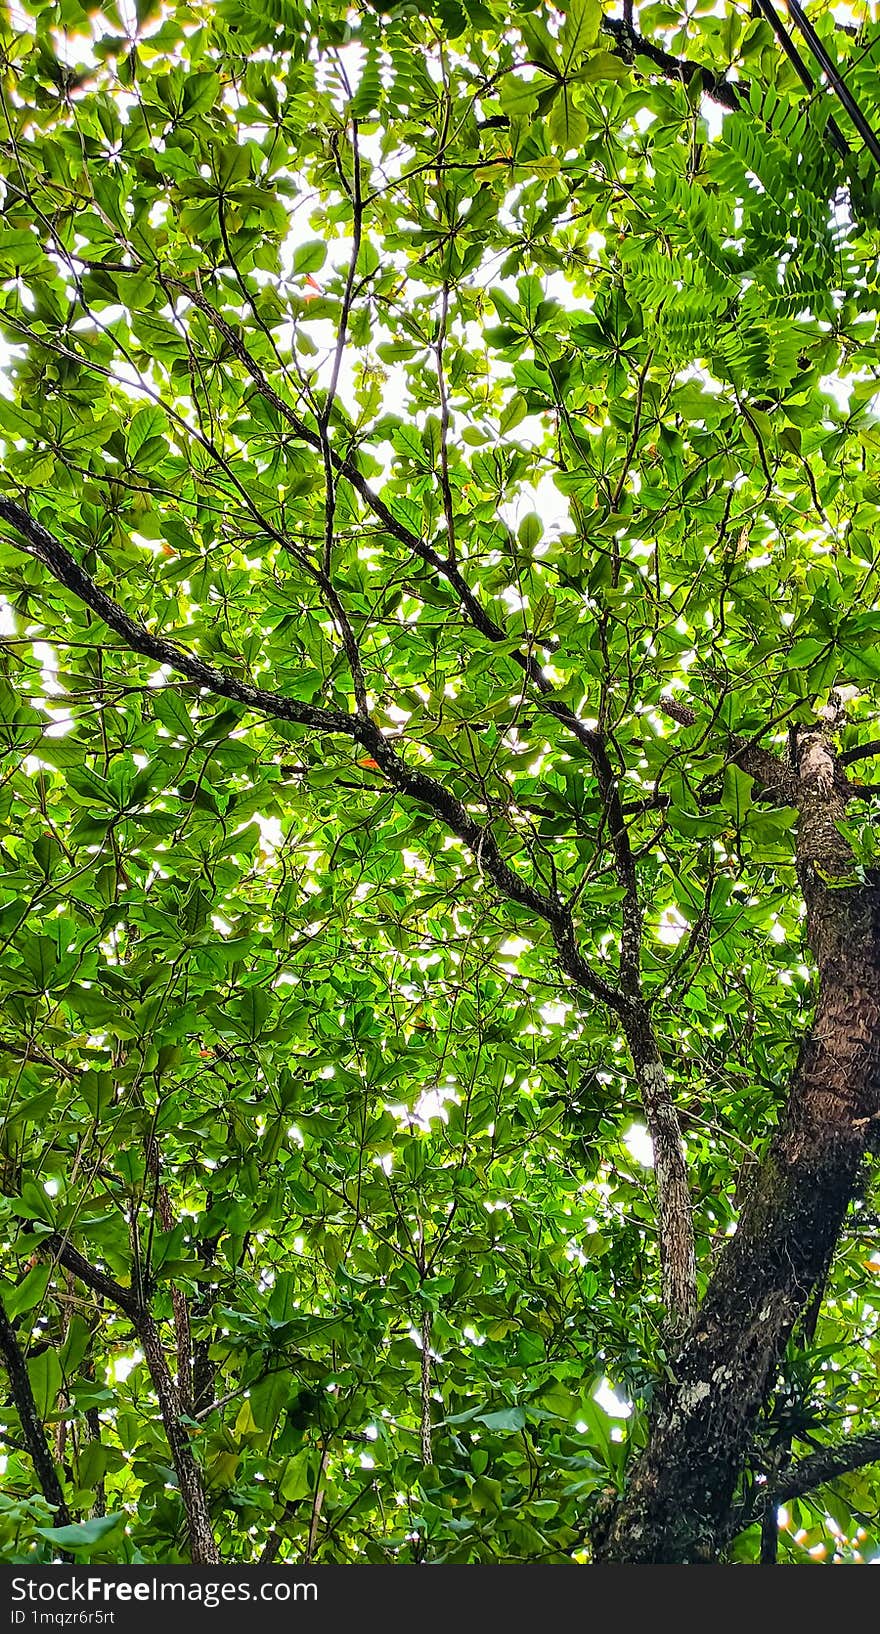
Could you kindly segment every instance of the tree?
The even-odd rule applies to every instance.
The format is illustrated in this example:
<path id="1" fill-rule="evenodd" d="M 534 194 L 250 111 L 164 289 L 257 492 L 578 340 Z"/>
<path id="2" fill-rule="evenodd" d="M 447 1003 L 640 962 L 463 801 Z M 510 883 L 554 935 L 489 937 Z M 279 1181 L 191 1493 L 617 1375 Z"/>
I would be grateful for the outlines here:
<path id="1" fill-rule="evenodd" d="M 33 1 L 2 16 L 2 607 L 2 1352 L 7 1494 L 0 1512 L 5 1558 L 137 1561 L 858 1560 L 870 1552 L 878 1483 L 876 1223 L 868 1164 L 880 1117 L 880 877 L 872 831 L 878 678 L 877 69 L 880 29 L 860 2 L 843 28 L 826 12 L 796 45 L 773 8 L 651 6 L 610 18 L 594 0 L 300 7 L 294 2 L 104 6 Z"/>

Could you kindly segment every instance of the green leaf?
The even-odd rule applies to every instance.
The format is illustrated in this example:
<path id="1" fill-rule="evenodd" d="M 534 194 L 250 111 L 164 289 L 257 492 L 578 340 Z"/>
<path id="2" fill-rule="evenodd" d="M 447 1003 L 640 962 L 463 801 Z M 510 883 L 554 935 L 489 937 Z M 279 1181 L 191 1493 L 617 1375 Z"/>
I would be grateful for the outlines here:
<path id="1" fill-rule="evenodd" d="M 574 105 L 569 91 L 564 88 L 555 96 L 548 120 L 548 131 L 551 141 L 568 151 L 581 147 L 586 139 L 589 127 L 586 117 L 582 110 Z"/>
<path id="2" fill-rule="evenodd" d="M 190 715 L 181 697 L 174 687 L 155 688 L 151 698 L 153 711 L 159 721 L 175 736 L 181 736 L 190 740 L 194 737 L 193 726 Z"/>
<path id="3" fill-rule="evenodd" d="M 294 274 L 302 275 L 315 273 L 323 267 L 327 253 L 327 245 L 321 240 L 312 240 L 296 246 L 293 252 L 292 261 L 292 270 Z"/>
<path id="4" fill-rule="evenodd" d="M 312 1488 L 310 1472 L 310 1456 L 308 1449 L 289 1459 L 285 1465 L 279 1484 L 279 1489 L 283 1498 L 289 1502 L 295 1502 L 310 1495 Z"/>
<path id="5" fill-rule="evenodd" d="M 606 81 L 619 81 L 629 78 L 631 72 L 630 65 L 610 51 L 601 50 L 593 53 L 578 71 L 576 78 L 581 83 L 590 84 Z"/>
<path id="6" fill-rule="evenodd" d="M 602 15 L 600 0 L 572 0 L 566 5 L 563 24 L 560 34 L 560 47 L 566 75 L 575 70 L 598 41 Z"/>
<path id="7" fill-rule="evenodd" d="M 36 1527 L 36 1532 L 60 1548 L 73 1550 L 89 1547 L 107 1538 L 110 1534 L 122 1529 L 127 1519 L 124 1512 L 95 1517 L 77 1524 L 51 1528 Z"/>
<path id="8" fill-rule="evenodd" d="M 166 425 L 165 416 L 160 408 L 151 405 L 141 408 L 134 414 L 126 434 L 126 446 L 129 459 L 132 463 L 136 463 L 146 444 L 163 433 Z"/>
<path id="9" fill-rule="evenodd" d="M 543 536 L 543 524 L 539 514 L 530 511 L 520 522 L 517 532 L 518 540 L 525 550 L 531 552 L 540 542 Z"/>
<path id="10" fill-rule="evenodd" d="M 505 77 L 499 89 L 499 100 L 504 111 L 514 117 L 533 114 L 537 109 L 541 98 L 549 88 L 557 83 L 555 76 L 539 69 L 529 77 L 511 74 Z"/>
<path id="11" fill-rule="evenodd" d="M 520 1407 L 510 1407 L 487 1413 L 476 1414 L 477 1421 L 485 1425 L 487 1429 L 495 1433 L 513 1433 L 522 1429 L 526 1421 L 525 1411 Z"/>
<path id="12" fill-rule="evenodd" d="M 38 1416 L 44 1420 L 54 1411 L 63 1376 L 56 1351 L 50 1346 L 28 1360 L 28 1372 L 35 1404 Z"/>
<path id="13" fill-rule="evenodd" d="M 752 797 L 753 779 L 733 763 L 724 768 L 723 807 L 732 817 L 737 828 L 743 827 L 752 805 Z"/>
<path id="14" fill-rule="evenodd" d="M 35 1265 L 15 1287 L 5 1285 L 3 1291 L 3 1303 L 10 1320 L 33 1310 L 42 1303 L 47 1290 L 51 1274 L 51 1265 Z"/>

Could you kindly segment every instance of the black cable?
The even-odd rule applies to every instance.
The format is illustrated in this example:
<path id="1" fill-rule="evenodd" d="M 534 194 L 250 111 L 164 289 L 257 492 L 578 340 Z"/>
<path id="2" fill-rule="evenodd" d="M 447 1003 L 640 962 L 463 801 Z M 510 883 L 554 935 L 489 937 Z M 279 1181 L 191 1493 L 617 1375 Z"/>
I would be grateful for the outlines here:
<path id="1" fill-rule="evenodd" d="M 815 82 L 810 71 L 770 0 L 756 0 L 757 8 L 769 23 L 787 56 L 794 66 L 805 87 L 812 92 L 815 88 Z M 848 157 L 850 150 L 841 130 L 834 120 L 830 116 L 827 121 L 826 129 L 833 146 L 841 157 Z"/>
<path id="2" fill-rule="evenodd" d="M 789 13 L 798 27 L 838 98 L 875 161 L 880 166 L 880 142 L 858 105 L 823 43 L 805 14 L 798 0 L 787 0 Z"/>

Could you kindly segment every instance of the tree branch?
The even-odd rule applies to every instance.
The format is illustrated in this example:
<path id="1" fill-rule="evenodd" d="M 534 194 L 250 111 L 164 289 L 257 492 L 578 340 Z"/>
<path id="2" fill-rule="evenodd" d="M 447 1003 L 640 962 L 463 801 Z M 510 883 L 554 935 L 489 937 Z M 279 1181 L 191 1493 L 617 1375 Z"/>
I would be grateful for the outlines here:
<path id="1" fill-rule="evenodd" d="M 294 722 L 326 733 L 346 736 L 363 746 L 398 792 L 431 809 L 473 853 L 481 871 L 488 874 L 504 895 L 550 924 L 562 968 L 578 986 L 620 1014 L 626 1007 L 625 995 L 592 970 L 578 950 L 571 910 L 560 898 L 539 892 L 507 862 L 489 825 L 481 826 L 457 797 L 430 775 L 405 763 L 374 720 L 309 705 L 254 686 L 208 664 L 165 638 L 154 636 L 137 623 L 95 584 L 67 549 L 19 504 L 0 496 L 0 518 L 12 524 L 27 542 L 26 549 L 126 642 L 130 649 L 163 663 L 217 695 L 228 697 L 268 716 Z"/>
<path id="2" fill-rule="evenodd" d="M 135 1325 L 158 1401 L 165 1434 L 171 1451 L 187 1522 L 191 1562 L 195 1565 L 214 1565 L 219 1563 L 220 1556 L 213 1533 L 208 1502 L 201 1470 L 195 1458 L 189 1436 L 181 1421 L 181 1402 L 167 1363 L 158 1327 L 151 1313 L 142 1307 L 138 1312 Z"/>
<path id="3" fill-rule="evenodd" d="M 336 339 L 329 387 L 318 420 L 318 431 L 325 476 L 325 508 L 323 562 L 323 572 L 329 582 L 332 568 L 336 500 L 333 455 L 329 433 L 329 426 L 336 398 L 340 372 L 345 349 L 362 235 L 363 207 L 357 120 L 352 122 L 353 186 L 352 247 Z M 360 713 L 367 713 L 366 693 L 358 663 L 353 671 L 357 707 Z M 338 164 L 338 149 L 334 146 L 333 150 Z"/>
<path id="4" fill-rule="evenodd" d="M 509 643 L 509 633 L 487 613 L 461 572 L 454 558 L 454 531 L 451 526 L 451 498 L 446 499 L 449 556 L 445 559 L 429 544 L 397 520 L 349 458 L 340 455 L 326 444 L 326 426 L 314 433 L 276 391 L 238 333 L 203 294 L 176 280 L 167 280 L 183 291 L 221 334 L 262 395 L 301 438 L 322 455 L 332 469 L 350 483 L 389 533 L 452 586 L 473 627 L 493 644 Z M 641 925 L 632 855 L 616 784 L 602 734 L 588 727 L 570 707 L 553 696 L 554 689 L 533 653 L 518 650 L 510 655 L 539 691 L 544 709 L 563 725 L 589 752 L 607 813 L 616 869 L 625 891 L 627 904 L 621 941 L 621 978 L 632 990 L 633 972 L 637 971 Z M 442 383 L 442 353 L 438 352 L 438 366 Z M 441 330 L 445 330 L 446 310 L 444 305 Z M 447 402 L 441 387 L 444 410 Z"/>
<path id="5" fill-rule="evenodd" d="M 209 665 L 169 640 L 152 634 L 123 611 L 78 564 L 70 552 L 39 522 L 22 507 L 4 495 L 0 497 L 0 519 L 11 525 L 27 542 L 27 552 L 45 565 L 56 579 L 102 619 L 132 650 L 174 669 L 207 690 L 282 719 L 312 727 L 325 732 L 345 732 L 352 736 L 353 720 L 342 712 L 327 710 L 284 698 L 239 680 L 228 672 Z"/>
<path id="6" fill-rule="evenodd" d="M 25 1358 L 2 1300 L 0 1298 L 0 1352 L 9 1377 L 11 1391 L 25 1440 L 42 1493 L 50 1507 L 54 1510 L 57 1526 L 71 1525 L 71 1518 L 34 1396 Z M 65 1553 L 61 1556 L 66 1562 L 74 1559 L 69 1553 Z"/>
<path id="7" fill-rule="evenodd" d="M 813 92 L 815 84 L 813 77 L 773 5 L 771 0 L 757 0 L 757 7 L 769 23 L 787 56 L 793 65 L 807 90 Z M 833 145 L 840 156 L 845 158 L 849 156 L 849 148 L 843 135 L 833 118 L 829 116 L 826 123 L 826 130 Z"/>
<path id="8" fill-rule="evenodd" d="M 42 1237 L 38 1246 L 51 1249 L 56 1262 L 62 1265 L 94 1292 L 119 1308 L 134 1321 L 138 1310 L 137 1302 L 133 1290 L 118 1283 L 113 1277 L 94 1266 L 69 1242 L 56 1232 Z"/>
<path id="9" fill-rule="evenodd" d="M 842 752 L 838 758 L 841 765 L 850 765 L 862 759 L 872 758 L 880 754 L 880 739 L 875 739 L 863 744 L 857 745 Z"/>
<path id="10" fill-rule="evenodd" d="M 213 693 L 231 698 L 263 714 L 350 738 L 362 745 L 396 790 L 431 810 L 472 851 L 480 871 L 486 873 L 503 895 L 549 924 L 560 968 L 579 989 L 608 1006 L 622 1020 L 645 1097 L 646 1117 L 658 1153 L 657 1178 L 661 1227 L 661 1264 L 664 1268 L 664 1300 L 676 1325 L 692 1312 L 695 1288 L 693 1238 L 684 1151 L 674 1105 L 644 1003 L 638 995 L 638 954 L 641 931 L 636 875 L 615 780 L 601 736 L 588 728 L 565 705 L 550 699 L 547 708 L 570 727 L 591 752 L 608 814 L 616 865 L 626 892 L 621 958 L 626 987 L 618 989 L 595 972 L 579 950 L 571 906 L 555 893 L 543 894 L 521 876 L 504 857 L 490 824 L 480 825 L 458 798 L 430 774 L 406 764 L 371 717 L 318 708 L 245 683 L 164 638 L 150 634 L 107 596 L 52 534 L 16 502 L 0 496 L 0 518 L 11 524 L 27 543 L 21 547 L 45 565 L 56 579 L 101 617 L 133 650 L 167 665 Z M 539 666 L 534 665 L 543 692 L 550 687 Z M 134 1312 L 138 1307 L 134 1297 L 121 1290 Z M 494 640 L 504 634 L 489 620 Z M 524 668 L 535 663 L 524 655 Z M 668 1184 L 669 1199 L 660 1195 Z M 121 1305 L 118 1294 L 107 1295 Z"/>
<path id="11" fill-rule="evenodd" d="M 53 1233 L 41 1239 L 40 1246 L 50 1248 L 58 1261 L 88 1287 L 123 1311 L 131 1321 L 141 1345 L 158 1402 L 164 1430 L 172 1456 L 187 1523 L 192 1564 L 217 1564 L 220 1558 L 214 1538 L 203 1478 L 186 1431 L 181 1421 L 181 1403 L 166 1360 L 158 1327 L 151 1312 L 138 1298 L 133 1289 L 125 1288 L 92 1264 L 59 1234 Z"/>
<path id="12" fill-rule="evenodd" d="M 861 110 L 837 65 L 800 5 L 799 0 L 787 0 L 789 13 L 799 29 L 823 73 L 868 149 L 876 164 L 880 165 L 880 141 Z"/>
<path id="13" fill-rule="evenodd" d="M 449 285 L 445 281 L 442 288 L 441 307 L 437 336 L 434 349 L 441 412 L 440 417 L 440 481 L 447 538 L 449 564 L 455 565 L 457 555 L 453 501 L 449 473 L 449 446 L 450 412 L 444 358 L 444 349 L 447 333 Z"/>
<path id="14" fill-rule="evenodd" d="M 420 1383 L 420 1448 L 422 1465 L 428 1467 L 433 1463 L 432 1444 L 431 1394 L 431 1319 L 429 1310 L 425 1306 L 421 1320 Z"/>
<path id="15" fill-rule="evenodd" d="M 754 1489 L 745 1500 L 733 1507 L 726 1536 L 731 1539 L 747 1527 L 759 1523 L 763 1526 L 767 1516 L 776 1511 L 779 1505 L 807 1495 L 838 1478 L 880 1461 L 880 1430 L 873 1430 L 846 1441 L 817 1449 L 814 1453 L 792 1462 L 771 1475 L 764 1484 Z"/>
<path id="16" fill-rule="evenodd" d="M 638 892 L 637 871 L 619 793 L 619 789 L 604 742 L 598 733 L 591 733 L 589 747 L 605 812 L 618 880 L 624 892 L 620 950 L 620 979 L 623 990 L 633 995 L 639 993 L 643 918 Z"/>
<path id="17" fill-rule="evenodd" d="M 716 75 L 707 67 L 689 60 L 677 58 L 656 45 L 631 27 L 627 20 L 604 16 L 602 28 L 614 38 L 614 53 L 630 63 L 636 55 L 645 57 L 661 70 L 664 77 L 675 80 L 687 86 L 699 75 L 706 95 L 733 112 L 742 105 L 736 87 L 722 76 Z"/>
<path id="18" fill-rule="evenodd" d="M 757 741 L 728 734 L 731 750 L 728 757 L 729 763 L 737 765 L 760 784 L 765 795 L 779 795 L 783 797 L 780 803 L 795 804 L 798 792 L 798 778 L 777 755 L 761 746 Z M 685 727 L 696 726 L 699 716 L 693 708 L 674 699 L 660 698 L 657 708 L 668 718 Z"/>
<path id="19" fill-rule="evenodd" d="M 781 1470 L 772 1483 L 772 1498 L 777 1502 L 784 1502 L 802 1496 L 838 1477 L 880 1461 L 880 1430 L 875 1430 L 841 1443 L 822 1448 L 810 1455 L 795 1461 Z"/>

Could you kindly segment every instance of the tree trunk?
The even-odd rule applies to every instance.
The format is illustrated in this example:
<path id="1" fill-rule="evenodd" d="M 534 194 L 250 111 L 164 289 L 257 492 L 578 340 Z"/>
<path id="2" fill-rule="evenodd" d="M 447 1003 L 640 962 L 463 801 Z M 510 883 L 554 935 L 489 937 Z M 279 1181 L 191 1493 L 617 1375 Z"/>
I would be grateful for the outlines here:
<path id="1" fill-rule="evenodd" d="M 151 1314 L 143 1309 L 136 1315 L 135 1324 L 158 1400 L 164 1428 L 173 1459 L 187 1522 L 191 1564 L 218 1564 L 220 1558 L 212 1527 L 203 1480 L 187 1432 L 180 1421 L 181 1406 L 179 1396 L 166 1360 L 159 1330 Z"/>
<path id="2" fill-rule="evenodd" d="M 675 1381 L 658 1408 L 647 1448 L 634 1467 L 624 1496 L 602 1523 L 594 1541 L 594 1559 L 607 1562 L 698 1563 L 713 1560 L 724 1540 L 737 1482 L 763 1406 L 773 1388 L 780 1358 L 795 1322 L 827 1270 L 852 1195 L 867 1142 L 880 1112 L 880 880 L 860 886 L 829 885 L 827 869 L 817 868 L 817 828 L 802 816 L 801 876 L 807 903 L 809 938 L 819 968 L 819 993 L 814 1023 L 801 1049 L 783 1122 L 758 1173 L 734 1236 L 725 1244 L 706 1295 L 674 1364 Z M 834 811 L 825 806 L 823 857 L 835 846 L 838 874 L 844 862 Z"/>

